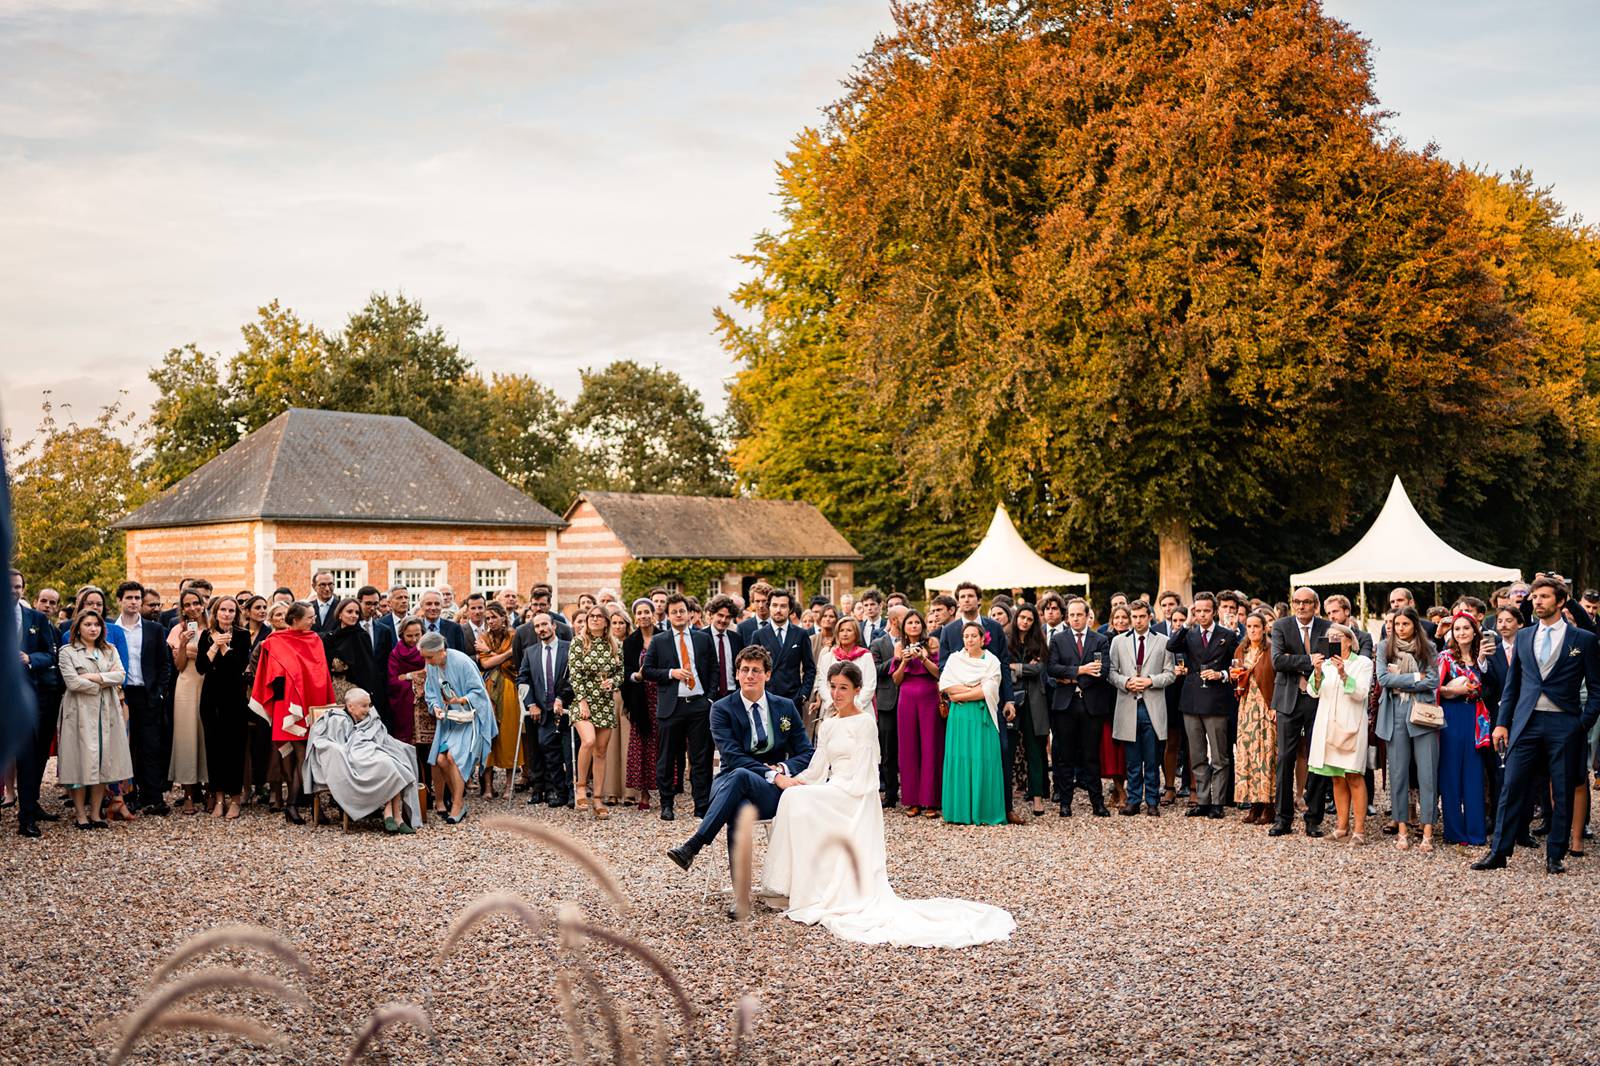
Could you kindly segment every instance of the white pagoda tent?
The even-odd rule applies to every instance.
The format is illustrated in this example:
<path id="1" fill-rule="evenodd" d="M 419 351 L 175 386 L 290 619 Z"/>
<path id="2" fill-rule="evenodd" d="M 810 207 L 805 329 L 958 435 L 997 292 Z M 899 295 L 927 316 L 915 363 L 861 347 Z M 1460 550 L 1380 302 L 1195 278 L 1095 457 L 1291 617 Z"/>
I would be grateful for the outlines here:
<path id="1" fill-rule="evenodd" d="M 1021 537 L 1002 505 L 997 505 L 992 521 L 982 541 L 966 559 L 950 571 L 925 580 L 925 588 L 931 592 L 953 590 L 959 583 L 970 582 L 984 589 L 1032 588 L 1089 585 L 1089 575 L 1070 571 L 1052 564 L 1033 551 Z"/>
<path id="2" fill-rule="evenodd" d="M 1471 558 L 1446 543 L 1425 524 L 1396 475 L 1385 504 L 1370 529 L 1348 552 L 1324 566 L 1291 576 L 1293 586 L 1307 585 L 1360 584 L 1370 582 L 1513 582 L 1522 580 L 1520 569 L 1497 566 Z"/>

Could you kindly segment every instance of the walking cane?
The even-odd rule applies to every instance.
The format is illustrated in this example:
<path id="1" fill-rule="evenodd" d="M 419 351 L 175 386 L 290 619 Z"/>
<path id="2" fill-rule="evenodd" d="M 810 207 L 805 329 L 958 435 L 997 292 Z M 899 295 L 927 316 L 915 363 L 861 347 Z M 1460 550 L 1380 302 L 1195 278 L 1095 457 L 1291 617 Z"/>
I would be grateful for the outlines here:
<path id="1" fill-rule="evenodd" d="M 519 718 L 517 726 L 517 734 L 512 766 L 510 771 L 511 781 L 511 786 L 508 791 L 508 798 L 515 795 L 515 779 L 519 769 L 520 755 L 525 728 L 525 723 L 528 717 L 526 698 L 530 686 L 520 683 L 517 687 L 519 703 Z"/>

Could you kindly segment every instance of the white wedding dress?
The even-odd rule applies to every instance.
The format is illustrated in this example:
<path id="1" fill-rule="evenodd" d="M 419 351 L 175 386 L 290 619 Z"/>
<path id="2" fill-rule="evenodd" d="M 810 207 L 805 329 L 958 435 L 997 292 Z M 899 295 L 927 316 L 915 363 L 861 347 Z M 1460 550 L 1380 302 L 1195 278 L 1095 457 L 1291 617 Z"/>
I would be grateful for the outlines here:
<path id="1" fill-rule="evenodd" d="M 821 924 L 841 939 L 870 944 L 956 948 L 1007 939 L 1016 926 L 1011 914 L 997 907 L 955 899 L 902 900 L 893 892 L 887 876 L 883 813 L 878 793 L 879 744 L 874 716 L 860 714 L 844 718 L 830 717 L 822 721 L 813 758 L 797 779 L 806 783 L 784 790 L 773 822 L 760 895 L 788 898 L 788 918 L 806 924 Z M 839 835 L 850 841 L 859 860 L 863 884 L 857 886 L 846 851 L 829 841 Z"/>

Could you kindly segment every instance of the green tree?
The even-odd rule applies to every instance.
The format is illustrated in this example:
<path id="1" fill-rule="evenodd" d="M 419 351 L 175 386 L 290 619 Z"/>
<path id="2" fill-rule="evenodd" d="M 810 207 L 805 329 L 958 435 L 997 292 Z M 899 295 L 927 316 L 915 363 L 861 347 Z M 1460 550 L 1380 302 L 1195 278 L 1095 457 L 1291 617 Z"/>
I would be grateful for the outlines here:
<path id="1" fill-rule="evenodd" d="M 820 137 L 807 130 L 778 171 L 784 234 L 760 233 L 751 254 L 740 257 L 756 274 L 732 294 L 731 301 L 747 313 L 748 323 L 721 308 L 715 313 L 724 347 L 741 367 L 728 389 L 728 407 L 734 430 L 733 467 L 742 483 L 763 497 L 806 500 L 818 507 L 864 557 L 856 581 L 912 590 L 916 580 L 944 570 L 964 556 L 992 513 L 993 499 L 975 499 L 949 513 L 913 498 L 904 479 L 899 426 L 850 367 L 840 318 L 835 314 L 837 277 L 823 245 L 811 171 L 821 149 Z"/>
<path id="2" fill-rule="evenodd" d="M 477 414 L 477 436 L 483 446 L 479 461 L 510 483 L 559 514 L 565 510 L 585 483 L 586 463 L 567 434 L 565 406 L 551 389 L 526 374 L 494 374 L 488 383 L 478 382 L 482 393 L 472 404 Z"/>
<path id="3" fill-rule="evenodd" d="M 103 408 L 92 423 L 60 422 L 47 395 L 38 432 L 7 457 L 12 475 L 13 518 L 16 536 L 14 565 L 26 576 L 30 588 L 55 587 L 67 599 L 83 584 L 94 583 L 108 589 L 126 576 L 123 536 L 108 527 L 147 498 L 148 492 L 137 471 L 133 447 L 127 440 L 133 417 L 123 410 L 120 400 Z"/>
<path id="4" fill-rule="evenodd" d="M 302 320 L 292 309 L 284 308 L 276 299 L 258 309 L 256 320 L 241 327 L 244 345 L 228 363 L 228 388 L 233 417 L 248 429 L 257 428 L 291 407 L 324 408 L 332 401 L 334 388 L 332 354 L 327 336 L 317 327 Z"/>
<path id="5" fill-rule="evenodd" d="M 1019 523 L 1047 554 L 1075 561 L 1075 545 L 1123 558 L 1158 543 L 1163 583 L 1184 587 L 1219 518 L 1262 529 L 1284 523 L 1286 498 L 1298 524 L 1346 529 L 1398 469 L 1430 501 L 1450 470 L 1481 478 L 1500 457 L 1533 455 L 1542 418 L 1568 418 L 1544 397 L 1528 366 L 1526 338 L 1487 261 L 1491 245 L 1468 214 L 1464 186 L 1450 166 L 1384 137 L 1364 40 L 1312 4 L 1183 0 L 997 5 L 960 0 L 924 0 L 895 7 L 896 29 L 866 54 L 828 118 L 805 174 L 806 229 L 788 228 L 779 240 L 812 242 L 811 262 L 825 265 L 841 357 L 829 370 L 860 381 L 881 412 L 893 411 L 906 486 L 953 512 L 996 496 L 1026 501 Z M 1474 416 L 1485 410 L 1516 412 L 1491 443 Z"/>
<path id="6" fill-rule="evenodd" d="M 160 364 L 149 372 L 149 378 L 157 389 L 157 397 L 146 423 L 149 455 L 144 464 L 144 474 L 161 487 L 173 484 L 238 441 L 241 425 L 230 389 L 222 383 L 217 360 L 191 344 L 169 350 Z"/>
<path id="7" fill-rule="evenodd" d="M 706 414 L 700 395 L 673 372 L 623 359 L 597 371 L 591 369 L 581 372 L 581 391 L 568 416 L 568 426 L 588 455 L 590 487 L 620 491 L 715 495 L 728 495 L 733 485 L 723 440 Z"/>

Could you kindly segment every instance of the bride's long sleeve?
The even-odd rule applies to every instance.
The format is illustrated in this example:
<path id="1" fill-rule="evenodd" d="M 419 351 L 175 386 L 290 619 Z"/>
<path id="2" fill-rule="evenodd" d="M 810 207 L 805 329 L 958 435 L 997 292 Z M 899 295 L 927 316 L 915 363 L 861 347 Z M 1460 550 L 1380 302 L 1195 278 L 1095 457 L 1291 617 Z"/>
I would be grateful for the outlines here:
<path id="1" fill-rule="evenodd" d="M 811 760 L 803 771 L 795 779 L 806 785 L 814 785 L 826 780 L 831 761 L 829 750 L 829 738 L 827 734 L 832 724 L 832 720 L 824 720 L 819 729 L 818 742 L 812 753 Z"/>

